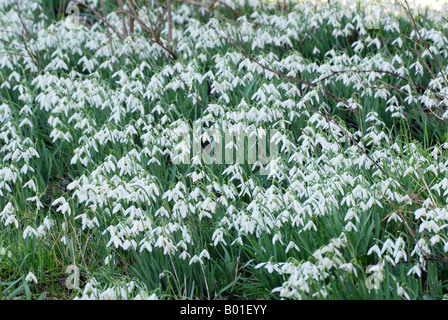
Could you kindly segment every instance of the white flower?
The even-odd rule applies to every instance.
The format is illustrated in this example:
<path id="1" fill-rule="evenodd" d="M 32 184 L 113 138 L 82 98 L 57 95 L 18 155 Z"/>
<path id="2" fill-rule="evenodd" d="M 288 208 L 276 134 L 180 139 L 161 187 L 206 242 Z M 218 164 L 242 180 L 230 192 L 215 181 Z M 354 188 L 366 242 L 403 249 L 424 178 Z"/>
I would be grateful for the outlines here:
<path id="1" fill-rule="evenodd" d="M 408 293 L 397 283 L 397 294 L 402 297 L 406 299 L 406 300 L 410 300 L 410 297 Z"/>
<path id="2" fill-rule="evenodd" d="M 29 282 L 34 281 L 37 285 L 38 281 L 35 275 L 31 272 L 29 272 L 25 279 L 25 281 Z"/>
<path id="3" fill-rule="evenodd" d="M 200 253 L 199 258 L 200 259 L 201 259 L 205 257 L 205 258 L 210 259 L 210 257 L 209 252 L 205 249 Z"/>
<path id="4" fill-rule="evenodd" d="M 419 277 L 421 277 L 421 269 L 419 265 L 416 265 L 410 269 L 407 274 L 408 276 L 411 275 L 415 274 Z"/>
<path id="5" fill-rule="evenodd" d="M 30 234 L 33 234 L 37 237 L 39 237 L 39 233 L 32 227 L 31 226 L 27 226 L 24 231 L 23 234 L 23 239 L 27 239 Z"/>
<path id="6" fill-rule="evenodd" d="M 114 261 L 114 260 L 111 255 L 108 255 L 105 259 L 104 263 L 106 264 L 104 265 L 108 265 L 111 260 L 113 264 L 115 264 Z"/>
<path id="7" fill-rule="evenodd" d="M 190 260 L 189 265 L 191 265 L 191 264 L 199 262 L 200 264 L 204 264 L 202 260 L 198 257 L 200 256 L 194 255 Z"/>
<path id="8" fill-rule="evenodd" d="M 7 255 L 8 258 L 12 258 L 12 253 L 11 251 L 7 251 L 7 249 L 3 247 L 0 247 L 0 255 Z"/>

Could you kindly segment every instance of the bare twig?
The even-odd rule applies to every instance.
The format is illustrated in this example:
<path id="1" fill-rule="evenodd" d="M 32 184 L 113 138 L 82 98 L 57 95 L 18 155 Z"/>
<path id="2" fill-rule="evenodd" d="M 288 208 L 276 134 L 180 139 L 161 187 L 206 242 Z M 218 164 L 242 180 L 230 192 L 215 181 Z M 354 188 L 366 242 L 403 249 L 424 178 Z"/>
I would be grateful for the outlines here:
<path id="1" fill-rule="evenodd" d="M 134 33 L 134 24 L 135 18 L 131 15 L 130 14 L 129 21 L 129 31 L 131 34 Z M 134 10 L 133 0 L 128 0 L 128 5 L 131 11 L 135 11 Z"/>
<path id="2" fill-rule="evenodd" d="M 168 48 L 171 48 L 172 40 L 173 23 L 172 22 L 172 5 L 171 0 L 167 0 L 168 12 Z"/>
<path id="3" fill-rule="evenodd" d="M 122 37 L 120 33 L 118 33 L 116 29 L 111 25 L 109 23 L 105 14 L 105 9 L 104 5 L 103 0 L 102 1 L 103 15 L 100 14 L 97 10 L 86 3 L 82 1 L 78 0 L 71 0 L 73 1 L 77 4 L 83 6 L 89 10 L 96 16 L 104 22 L 108 29 L 112 30 L 121 40 L 122 38 Z"/>
<path id="4" fill-rule="evenodd" d="M 415 19 L 414 19 L 408 3 L 407 4 L 407 0 L 399 0 L 400 5 L 404 8 L 409 20 L 410 21 L 414 31 L 425 48 L 428 51 L 432 58 L 438 70 L 442 76 L 446 84 L 448 85 L 448 80 L 438 62 L 435 56 L 431 50 L 429 48 L 425 40 L 421 35 L 416 25 Z M 435 76 L 430 67 L 425 63 L 427 62 L 423 61 L 427 67 L 434 79 L 435 79 Z M 419 60 L 423 60 L 420 56 L 418 52 L 416 53 L 419 55 Z"/>
<path id="5" fill-rule="evenodd" d="M 174 52 L 174 51 L 166 47 L 161 40 L 157 32 L 158 29 L 153 27 L 152 23 L 150 22 L 151 26 L 146 25 L 140 18 L 133 7 L 129 8 L 131 9 L 130 15 L 132 15 L 135 20 L 140 24 L 142 28 L 148 32 L 152 38 L 152 41 L 159 45 L 160 46 L 172 56 L 172 58 L 177 59 L 177 55 Z"/>
<path id="6" fill-rule="evenodd" d="M 109 24 L 107 20 L 107 16 L 105 7 L 104 0 L 101 0 L 101 2 L 103 13 L 103 18 L 102 16 L 103 21 L 105 21 L 107 33 L 109 39 L 111 51 L 111 57 L 113 60 L 114 56 L 114 53 L 113 44 L 110 32 L 109 31 Z M 115 60 L 114 59 L 114 65 L 116 71 L 117 69 L 117 68 Z"/>
<path id="7" fill-rule="evenodd" d="M 25 37 L 25 33 L 28 35 L 33 36 L 27 27 L 23 20 L 18 0 L 16 0 L 17 12 L 19 19 L 21 23 L 22 27 L 20 35 L 21 38 L 26 51 L 33 62 L 40 71 L 41 69 L 41 64 L 37 62 L 36 58 L 34 56 L 28 46 L 28 41 Z M 39 59 L 40 61 L 40 55 L 38 55 Z"/>
<path id="8" fill-rule="evenodd" d="M 119 7 L 121 12 L 122 25 L 123 31 L 123 38 L 127 38 L 128 34 L 126 23 L 125 14 L 124 15 L 123 4 L 123 0 L 118 0 Z"/>

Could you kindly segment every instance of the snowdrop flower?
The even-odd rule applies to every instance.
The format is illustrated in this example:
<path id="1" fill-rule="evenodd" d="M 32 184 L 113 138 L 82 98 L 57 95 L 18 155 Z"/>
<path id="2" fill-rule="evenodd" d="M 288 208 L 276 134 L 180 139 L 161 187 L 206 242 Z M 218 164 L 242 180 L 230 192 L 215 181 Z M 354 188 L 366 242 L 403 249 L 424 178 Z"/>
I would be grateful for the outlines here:
<path id="1" fill-rule="evenodd" d="M 194 255 L 190 260 L 189 265 L 191 265 L 191 264 L 199 262 L 201 265 L 204 264 L 204 263 L 200 257 L 196 255 Z"/>
<path id="2" fill-rule="evenodd" d="M 12 253 L 11 251 L 7 251 L 7 249 L 3 247 L 0 247 L 0 255 L 4 255 L 2 256 L 6 255 L 8 258 L 12 258 Z"/>
<path id="3" fill-rule="evenodd" d="M 114 262 L 112 263 L 115 264 L 113 257 L 110 255 L 108 255 L 105 259 L 104 263 L 106 264 L 104 265 L 108 265 L 110 261 Z"/>
<path id="4" fill-rule="evenodd" d="M 267 261 L 269 262 L 261 263 L 255 266 L 256 269 L 263 267 L 268 270 L 269 273 L 273 273 L 274 271 L 278 271 L 276 272 L 281 273 L 282 272 L 278 265 L 271 262 L 271 261 Z"/>
<path id="5" fill-rule="evenodd" d="M 419 277 L 421 276 L 421 269 L 419 265 L 416 265 L 410 269 L 407 274 L 408 276 L 411 275 L 415 274 L 416 275 Z"/>
<path id="6" fill-rule="evenodd" d="M 33 228 L 31 226 L 27 226 L 24 231 L 23 234 L 23 239 L 27 239 L 28 238 L 30 234 L 32 234 L 37 237 L 39 237 L 39 233 Z"/>
<path id="7" fill-rule="evenodd" d="M 27 276 L 26 275 L 25 281 L 30 282 L 35 282 L 37 285 L 38 281 L 35 275 L 30 271 Z"/>
<path id="8" fill-rule="evenodd" d="M 397 294 L 407 300 L 410 300 L 410 297 L 408 293 L 397 283 Z"/>

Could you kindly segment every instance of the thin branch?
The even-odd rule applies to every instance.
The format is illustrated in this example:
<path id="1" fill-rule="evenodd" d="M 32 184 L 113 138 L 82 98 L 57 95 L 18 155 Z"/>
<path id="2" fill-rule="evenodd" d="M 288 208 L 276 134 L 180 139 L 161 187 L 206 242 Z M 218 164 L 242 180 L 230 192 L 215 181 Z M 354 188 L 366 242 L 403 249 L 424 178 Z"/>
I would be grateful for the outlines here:
<path id="1" fill-rule="evenodd" d="M 415 19 L 414 19 L 409 6 L 407 2 L 407 0 L 399 0 L 399 2 L 404 9 L 410 21 L 414 31 L 420 40 L 423 44 L 426 50 L 428 51 L 442 76 L 446 84 L 448 85 L 448 80 L 445 75 L 437 60 L 435 56 L 432 52 L 428 47 L 425 40 L 424 40 L 419 31 L 416 25 Z M 431 74 L 435 77 L 431 69 Z M 428 69 L 430 69 L 428 65 L 427 64 Z M 422 59 L 420 56 L 419 54 L 419 58 Z"/>
<path id="2" fill-rule="evenodd" d="M 129 31 L 131 34 L 134 33 L 134 24 L 135 18 L 131 15 L 130 14 L 129 21 Z M 134 9 L 133 0 L 128 0 L 128 5 L 132 12 Z"/>
<path id="3" fill-rule="evenodd" d="M 108 35 L 111 51 L 111 58 L 114 59 L 114 64 L 115 72 L 117 69 L 116 63 L 114 57 L 115 56 L 113 47 L 113 43 L 111 35 L 109 29 L 109 24 L 107 20 L 107 16 L 105 7 L 104 0 L 101 0 L 101 4 L 103 12 L 103 16 L 102 17 L 103 21 L 105 21 L 106 25 L 107 35 Z"/>
<path id="4" fill-rule="evenodd" d="M 77 4 L 83 6 L 88 9 L 96 16 L 104 22 L 108 28 L 112 30 L 121 40 L 122 38 L 122 37 L 112 25 L 110 25 L 105 15 L 101 15 L 97 10 L 84 2 L 79 0 L 71 0 L 73 1 Z M 103 14 L 105 13 L 105 9 L 103 3 L 102 4 L 103 10 Z M 101 0 L 102 2 L 104 1 L 102 0 Z"/>
<path id="5" fill-rule="evenodd" d="M 177 59 L 177 55 L 170 49 L 165 46 L 158 35 L 156 33 L 157 30 L 154 30 L 143 22 L 138 16 L 134 9 L 135 8 L 129 8 L 133 11 L 129 14 L 131 14 L 137 22 L 141 25 L 144 30 L 148 31 L 152 38 L 153 42 L 154 42 L 160 46 L 172 56 L 172 58 Z"/>
<path id="6" fill-rule="evenodd" d="M 286 0 L 283 0 L 282 2 L 281 9 L 281 13 L 283 16 L 286 6 Z"/>
<path id="7" fill-rule="evenodd" d="M 172 20 L 172 5 L 171 0 L 167 0 L 168 14 L 168 47 L 171 48 L 172 40 L 173 23 Z"/>
<path id="8" fill-rule="evenodd" d="M 18 0 L 16 0 L 17 12 L 18 15 L 22 26 L 22 28 L 20 36 L 22 40 L 24 46 L 29 56 L 40 72 L 41 68 L 41 64 L 37 62 L 37 61 L 34 56 L 31 52 L 27 44 L 28 41 L 25 38 L 24 32 L 25 32 L 29 35 L 32 36 L 32 35 L 29 30 L 26 26 L 22 18 L 21 12 Z M 39 56 L 39 61 L 40 59 L 40 54 Z"/>
<path id="9" fill-rule="evenodd" d="M 122 25 L 123 31 L 123 37 L 124 39 L 128 37 L 128 33 L 126 23 L 125 15 L 123 9 L 123 2 L 122 0 L 118 0 L 119 7 L 121 12 Z"/>

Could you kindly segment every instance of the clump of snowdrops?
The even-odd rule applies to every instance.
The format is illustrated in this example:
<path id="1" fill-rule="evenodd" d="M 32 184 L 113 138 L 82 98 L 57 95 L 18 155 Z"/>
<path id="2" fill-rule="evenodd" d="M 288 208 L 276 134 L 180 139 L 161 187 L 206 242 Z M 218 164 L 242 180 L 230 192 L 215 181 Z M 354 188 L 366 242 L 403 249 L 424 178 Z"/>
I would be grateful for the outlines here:
<path id="1" fill-rule="evenodd" d="M 448 268 L 448 129 L 448 24 L 444 10 L 393 1 L 302 1 L 224 0 L 212 8 L 185 1 L 173 1 L 171 23 L 167 20 L 163 1 L 151 1 L 147 9 L 140 1 L 124 2 L 122 11 L 114 1 L 88 0 L 81 8 L 81 27 L 69 28 L 62 1 L 0 0 L 0 297 L 102 299 L 281 299 L 442 299 L 447 292 Z M 191 153 L 190 139 L 179 141 L 180 134 L 190 135 L 194 124 L 219 131 L 224 127 L 240 132 L 277 130 L 278 156 L 267 164 L 269 174 L 260 174 L 260 163 L 205 163 Z M 57 280 L 68 276 L 65 272 L 68 265 L 79 267 L 80 289 L 69 290 Z M 174 162 L 172 154 L 180 148 L 187 162 Z M 205 129 L 198 134 L 204 146 L 212 140 Z M 159 38 L 152 37 L 147 25 L 158 26 Z"/>

